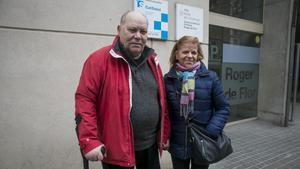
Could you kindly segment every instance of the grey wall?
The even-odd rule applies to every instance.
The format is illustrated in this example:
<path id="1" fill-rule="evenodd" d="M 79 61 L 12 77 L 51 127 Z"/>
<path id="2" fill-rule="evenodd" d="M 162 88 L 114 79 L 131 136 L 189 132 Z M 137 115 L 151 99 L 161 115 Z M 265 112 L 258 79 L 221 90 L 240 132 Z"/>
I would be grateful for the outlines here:
<path id="1" fill-rule="evenodd" d="M 81 168 L 81 159 L 74 129 L 74 96 L 83 63 L 87 56 L 93 51 L 112 42 L 113 37 L 116 33 L 116 28 L 122 13 L 133 8 L 133 0 L 114 1 L 108 0 L 92 0 L 88 1 L 74 0 L 53 0 L 49 1 L 31 0 L 0 0 L 0 121 L 0 169 L 62 169 Z M 150 40 L 148 44 L 157 50 L 164 73 L 169 69 L 168 62 L 170 52 L 174 43 L 175 21 L 175 3 L 180 2 L 185 4 L 204 8 L 204 43 L 208 43 L 208 14 L 209 1 L 187 0 L 169 0 L 169 41 Z M 99 168 L 100 163 L 92 163 L 92 168 Z M 208 46 L 204 45 L 204 54 L 208 55 Z"/>
<path id="2" fill-rule="evenodd" d="M 264 11 L 264 34 L 262 38 L 261 54 L 260 67 L 259 82 L 258 103 L 258 117 L 261 119 L 273 122 L 280 125 L 284 125 L 285 112 L 286 106 L 288 66 L 289 60 L 289 50 L 290 46 L 289 41 L 289 25 L 291 25 L 290 20 L 290 11 L 291 13 L 290 5 L 293 0 L 265 0 Z"/>

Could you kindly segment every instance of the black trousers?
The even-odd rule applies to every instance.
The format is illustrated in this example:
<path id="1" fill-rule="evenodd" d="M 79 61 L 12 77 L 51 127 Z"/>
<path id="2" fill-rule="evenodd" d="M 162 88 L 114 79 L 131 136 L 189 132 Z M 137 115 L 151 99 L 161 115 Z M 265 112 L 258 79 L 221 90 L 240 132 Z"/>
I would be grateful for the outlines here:
<path id="1" fill-rule="evenodd" d="M 189 169 L 190 164 L 191 162 L 191 169 L 208 169 L 209 167 L 209 165 L 198 165 L 194 163 L 193 164 L 193 159 L 188 159 L 184 160 L 174 157 L 173 155 L 172 158 L 173 169 Z"/>
<path id="2" fill-rule="evenodd" d="M 135 151 L 136 169 L 160 169 L 159 157 L 158 153 L 158 149 L 157 144 L 155 144 L 152 146 L 144 150 L 139 151 Z M 133 167 L 125 167 L 109 164 L 102 162 L 103 169 L 133 169 Z"/>

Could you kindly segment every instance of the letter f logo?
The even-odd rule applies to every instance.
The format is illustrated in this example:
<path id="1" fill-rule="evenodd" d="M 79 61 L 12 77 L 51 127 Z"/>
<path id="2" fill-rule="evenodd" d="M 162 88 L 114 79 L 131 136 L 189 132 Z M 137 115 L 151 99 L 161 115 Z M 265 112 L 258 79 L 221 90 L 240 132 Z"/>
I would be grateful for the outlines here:
<path id="1" fill-rule="evenodd" d="M 142 0 L 136 0 L 137 4 L 137 7 L 143 7 L 144 3 L 144 1 Z"/>

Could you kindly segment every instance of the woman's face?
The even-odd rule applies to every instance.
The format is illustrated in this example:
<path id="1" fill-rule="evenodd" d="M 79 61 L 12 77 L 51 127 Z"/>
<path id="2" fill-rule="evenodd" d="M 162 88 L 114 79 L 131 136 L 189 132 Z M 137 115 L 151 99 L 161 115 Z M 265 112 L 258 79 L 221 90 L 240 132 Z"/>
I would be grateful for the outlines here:
<path id="1" fill-rule="evenodd" d="M 198 52 L 197 49 L 197 45 L 192 43 L 193 42 L 185 42 L 187 43 L 183 43 L 176 52 L 176 59 L 180 65 L 181 65 L 187 68 L 188 69 L 192 68 L 193 66 L 197 61 Z"/>

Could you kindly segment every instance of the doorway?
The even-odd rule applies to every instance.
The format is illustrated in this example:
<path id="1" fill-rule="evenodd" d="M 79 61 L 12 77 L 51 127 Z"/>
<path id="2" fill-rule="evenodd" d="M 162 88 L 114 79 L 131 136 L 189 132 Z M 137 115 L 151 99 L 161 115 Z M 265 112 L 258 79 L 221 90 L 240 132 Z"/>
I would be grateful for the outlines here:
<path id="1" fill-rule="evenodd" d="M 300 45 L 300 5 L 299 0 L 294 0 L 293 10 L 293 14 L 291 30 L 291 46 L 290 50 L 291 52 L 290 57 L 289 68 L 288 89 L 287 110 L 287 114 L 285 122 L 285 126 L 287 126 L 289 121 L 290 122 L 291 122 L 295 120 L 295 113 L 300 113 L 297 111 L 299 111 L 297 102 L 300 102 L 300 86 L 299 82 L 300 76 Z"/>

